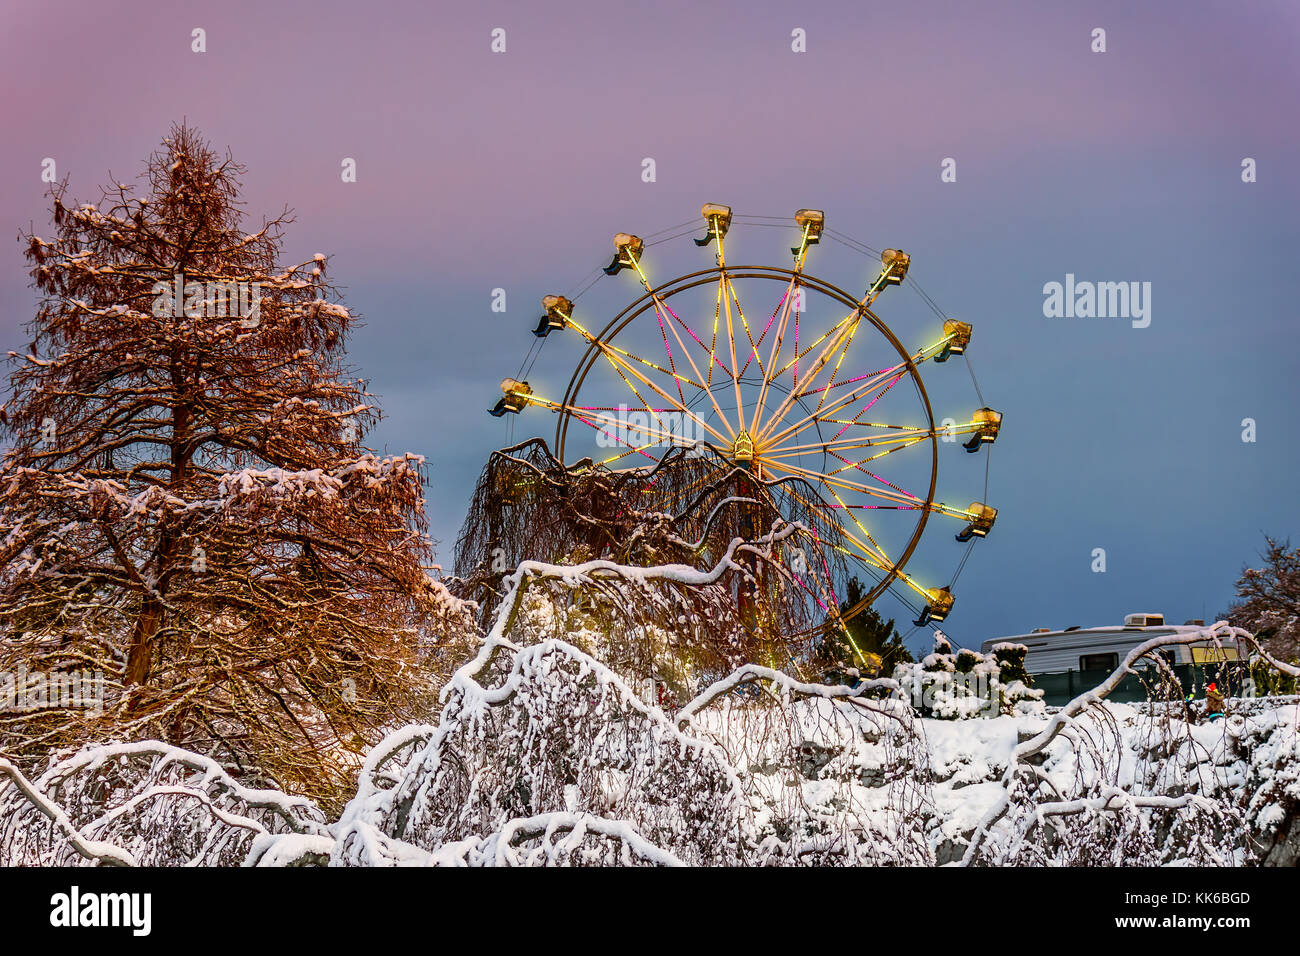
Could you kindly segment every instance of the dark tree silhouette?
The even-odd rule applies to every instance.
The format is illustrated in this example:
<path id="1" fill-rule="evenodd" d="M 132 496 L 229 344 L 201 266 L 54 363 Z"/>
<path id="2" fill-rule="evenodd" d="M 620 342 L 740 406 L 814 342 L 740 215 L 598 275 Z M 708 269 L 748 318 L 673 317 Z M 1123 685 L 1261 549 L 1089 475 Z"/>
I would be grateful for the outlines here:
<path id="1" fill-rule="evenodd" d="M 1257 568 L 1245 567 L 1236 585 L 1239 599 L 1221 616 L 1232 624 L 1255 633 L 1260 642 L 1273 656 L 1286 661 L 1296 661 L 1300 656 L 1300 548 L 1292 548 L 1289 542 L 1265 536 L 1266 546 L 1259 556 L 1263 565 Z"/>
<path id="2" fill-rule="evenodd" d="M 879 658 L 879 674 L 887 677 L 892 675 L 897 664 L 913 661 L 913 657 L 904 644 L 892 618 L 886 621 L 873 606 L 846 621 L 844 629 L 830 629 L 819 645 L 816 658 L 824 679 L 829 683 L 855 683 L 863 671 L 863 655 L 870 664 Z M 839 606 L 842 614 L 860 601 L 865 591 L 861 582 L 855 577 L 847 584 L 845 601 Z"/>

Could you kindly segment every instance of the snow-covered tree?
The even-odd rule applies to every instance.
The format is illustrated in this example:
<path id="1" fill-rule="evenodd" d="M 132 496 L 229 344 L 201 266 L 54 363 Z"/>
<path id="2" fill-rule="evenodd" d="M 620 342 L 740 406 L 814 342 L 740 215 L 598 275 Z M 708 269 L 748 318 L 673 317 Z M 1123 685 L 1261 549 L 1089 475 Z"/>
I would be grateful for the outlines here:
<path id="1" fill-rule="evenodd" d="M 54 237 L 24 236 L 39 301 L 26 354 L 12 353 L 11 395 L 0 409 L 0 427 L 9 447 L 0 468 L 0 671 L 50 675 L 76 669 L 104 676 L 103 706 L 82 710 L 53 706 L 0 714 L 0 749 L 24 757 L 93 738 L 155 737 L 205 752 L 292 789 L 331 793 L 365 741 L 372 742 L 424 692 L 419 639 L 459 625 L 461 608 L 426 572 L 432 547 L 424 532 L 421 457 L 379 458 L 362 444 L 378 413 L 363 383 L 341 364 L 342 345 L 355 320 L 327 282 L 324 254 L 295 265 L 280 261 L 285 213 L 248 232 L 238 197 L 243 166 L 217 156 L 194 130 L 178 125 L 146 163 L 142 193 L 122 182 L 105 189 L 98 204 L 67 202 L 65 182 L 52 189 Z"/>
<path id="2" fill-rule="evenodd" d="M 706 684 L 745 663 L 788 666 L 805 678 L 816 672 L 812 652 L 818 636 L 831 628 L 823 607 L 808 597 L 810 588 L 789 571 L 791 555 L 818 555 L 828 569 L 841 570 L 836 531 L 822 513 L 806 504 L 816 496 L 796 481 L 759 481 L 723 457 L 704 449 L 692 454 L 676 448 L 651 468 L 614 471 L 584 460 L 565 467 L 539 438 L 493 453 L 482 473 L 458 541 L 453 590 L 477 603 L 484 628 L 495 614 L 506 582 L 521 561 L 581 565 L 594 559 L 636 569 L 670 564 L 701 570 L 726 559 L 718 578 L 686 585 L 671 577 L 618 576 L 529 580 L 530 596 L 509 623 L 511 639 L 525 642 L 576 635 L 575 642 L 626 678 L 638 682 L 653 679 L 674 686 L 675 699 L 686 700 L 692 683 Z"/>

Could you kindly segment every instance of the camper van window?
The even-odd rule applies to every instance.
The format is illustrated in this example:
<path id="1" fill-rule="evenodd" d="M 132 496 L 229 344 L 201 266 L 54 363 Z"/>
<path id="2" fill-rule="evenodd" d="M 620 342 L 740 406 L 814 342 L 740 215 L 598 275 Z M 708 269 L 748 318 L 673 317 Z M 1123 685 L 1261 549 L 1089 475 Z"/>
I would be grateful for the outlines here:
<path id="1" fill-rule="evenodd" d="M 1118 654 L 1113 652 L 1108 654 L 1098 654 L 1084 655 L 1080 657 L 1079 669 L 1082 671 L 1103 670 L 1113 671 L 1118 665 Z"/>
<path id="2" fill-rule="evenodd" d="M 1154 659 L 1158 659 L 1163 661 L 1169 665 L 1174 665 L 1178 663 L 1177 653 L 1174 649 L 1168 648 L 1160 648 L 1149 652 L 1135 662 L 1135 666 L 1140 668 L 1154 665 Z"/>

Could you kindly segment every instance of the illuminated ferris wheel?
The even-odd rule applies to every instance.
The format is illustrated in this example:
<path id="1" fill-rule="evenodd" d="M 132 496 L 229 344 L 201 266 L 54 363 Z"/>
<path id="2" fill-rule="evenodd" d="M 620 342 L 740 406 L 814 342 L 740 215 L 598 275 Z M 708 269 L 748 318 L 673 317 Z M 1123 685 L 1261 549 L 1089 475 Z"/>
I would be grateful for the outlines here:
<path id="1" fill-rule="evenodd" d="M 957 521 L 955 540 L 972 544 L 992 530 L 998 511 L 978 499 L 958 508 L 935 499 L 942 445 L 960 442 L 967 453 L 979 453 L 998 438 L 1002 415 L 985 404 L 937 424 L 921 368 L 966 354 L 973 328 L 932 308 L 942 321 L 942 332 L 925 344 L 907 344 L 874 311 L 881 293 L 906 281 L 911 258 L 898 248 L 877 251 L 827 229 L 822 210 L 801 209 L 791 218 L 734 216 L 727 205 L 705 204 L 690 230 L 696 247 L 714 247 L 714 265 L 656 283 L 647 249 L 689 233 L 649 241 L 625 232 L 615 236 L 613 260 L 600 272 L 608 277 L 628 274 L 639 282 L 640 294 L 616 314 L 585 314 L 569 296 L 547 295 L 534 335 L 541 341 L 553 333 L 577 336 L 583 348 L 566 388 L 558 398 L 545 397 L 521 378 L 507 378 L 492 414 L 500 417 L 533 406 L 556 414 L 555 449 L 560 461 L 590 460 L 591 467 L 651 474 L 670 449 L 707 449 L 760 483 L 785 481 L 802 507 L 815 512 L 836 530 L 834 548 L 871 584 L 852 606 L 842 607 L 845 584 L 818 555 L 786 555 L 789 570 L 806 594 L 836 618 L 845 621 L 890 589 L 917 613 L 917 626 L 944 620 L 955 604 L 951 584 L 927 585 L 905 571 L 932 517 Z M 880 263 L 863 295 L 854 295 L 806 271 L 810 251 L 828 237 Z M 792 260 L 788 266 L 733 265 L 727 258 L 728 238 L 742 225 L 788 228 Z"/>

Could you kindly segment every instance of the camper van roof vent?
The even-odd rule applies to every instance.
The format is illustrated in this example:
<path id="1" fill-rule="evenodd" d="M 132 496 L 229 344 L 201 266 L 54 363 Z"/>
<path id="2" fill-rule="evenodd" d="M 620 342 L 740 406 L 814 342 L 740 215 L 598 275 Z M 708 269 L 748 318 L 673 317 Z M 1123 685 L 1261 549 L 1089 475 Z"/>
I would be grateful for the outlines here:
<path id="1" fill-rule="evenodd" d="M 1163 614 L 1155 613 L 1132 613 L 1125 616 L 1124 625 L 1127 627 L 1133 626 L 1140 627 L 1163 626 L 1165 622 Z"/>
<path id="2" fill-rule="evenodd" d="M 1034 629 L 1030 632 L 1031 634 L 1048 633 L 1052 632 L 1050 628 L 1043 627 L 1039 627 Z"/>

